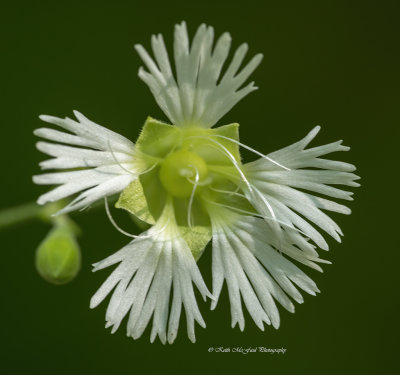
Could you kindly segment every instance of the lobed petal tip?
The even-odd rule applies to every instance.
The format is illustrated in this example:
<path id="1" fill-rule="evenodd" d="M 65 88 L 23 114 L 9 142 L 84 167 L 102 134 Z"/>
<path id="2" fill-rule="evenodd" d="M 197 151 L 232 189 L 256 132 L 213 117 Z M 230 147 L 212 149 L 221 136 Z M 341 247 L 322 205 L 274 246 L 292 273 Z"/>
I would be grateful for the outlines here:
<path id="1" fill-rule="evenodd" d="M 37 204 L 41 205 L 41 206 L 49 202 L 47 200 L 42 197 L 44 196 L 40 196 L 37 200 L 37 202 L 36 200 Z"/>
<path id="2" fill-rule="evenodd" d="M 51 119 L 55 117 L 49 115 L 43 114 L 42 114 L 38 116 L 39 119 L 45 122 L 51 122 Z"/>
<path id="3" fill-rule="evenodd" d="M 173 333 L 169 333 L 168 336 L 168 342 L 169 344 L 173 344 L 174 340 L 175 342 L 176 336 L 176 332 L 171 332 Z"/>
<path id="4" fill-rule="evenodd" d="M 239 47 L 237 51 L 239 52 L 239 50 L 242 51 L 240 50 L 244 50 L 244 52 L 247 52 L 248 48 L 249 48 L 248 43 L 244 42 L 245 43 L 242 43 Z"/>
<path id="5" fill-rule="evenodd" d="M 79 117 L 83 117 L 82 113 L 81 113 L 77 110 L 73 110 L 73 114 L 78 118 Z"/>
<path id="6" fill-rule="evenodd" d="M 257 60 L 258 63 L 262 61 L 264 58 L 264 54 L 260 53 L 256 54 L 254 57 L 254 59 Z"/>
<path id="7" fill-rule="evenodd" d="M 228 39 L 226 40 L 230 42 L 232 39 L 231 34 L 229 32 L 225 32 L 221 35 L 221 39 Z"/>

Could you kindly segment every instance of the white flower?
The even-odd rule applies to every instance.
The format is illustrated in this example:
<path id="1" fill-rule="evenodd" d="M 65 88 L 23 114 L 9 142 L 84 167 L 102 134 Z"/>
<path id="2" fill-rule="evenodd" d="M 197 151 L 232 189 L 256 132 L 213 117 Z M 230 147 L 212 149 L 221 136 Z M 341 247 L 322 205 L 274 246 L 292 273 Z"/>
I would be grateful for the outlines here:
<path id="1" fill-rule="evenodd" d="M 68 133 L 46 128 L 37 130 L 34 134 L 56 143 L 38 142 L 38 149 L 55 158 L 41 163 L 43 169 L 67 170 L 34 176 L 35 183 L 61 185 L 38 198 L 40 204 L 51 202 L 79 193 L 61 212 L 68 212 L 85 207 L 102 198 L 122 192 L 116 205 L 153 226 L 113 255 L 94 265 L 94 271 L 119 264 L 90 301 L 94 308 L 112 291 L 112 296 L 106 314 L 107 325 L 115 332 L 128 312 L 127 333 L 135 339 L 141 336 L 153 316 L 151 342 L 158 335 L 161 341 L 172 343 L 177 335 L 182 305 L 185 309 L 189 339 L 195 341 L 194 322 L 205 325 L 196 301 L 193 283 L 204 297 L 212 298 L 212 309 L 216 307 L 225 280 L 231 304 L 232 325 L 244 330 L 242 300 L 257 326 L 264 330 L 264 322 L 279 328 L 280 320 L 276 300 L 289 311 L 294 312 L 294 302 L 303 303 L 301 290 L 313 295 L 319 291 L 314 282 L 289 259 L 321 271 L 320 263 L 330 263 L 319 258 L 317 247 L 328 250 L 326 242 L 315 225 L 340 242 L 341 229 L 324 211 L 351 213 L 347 207 L 320 196 L 351 200 L 351 193 L 333 185 L 357 186 L 354 165 L 320 158 L 332 152 L 349 150 L 338 142 L 312 148 L 306 148 L 319 131 L 317 126 L 304 139 L 281 150 L 265 155 L 239 142 L 237 123 L 211 129 L 238 101 L 256 88 L 253 83 L 243 86 L 263 57 L 257 54 L 244 68 L 240 69 L 247 50 L 246 43 L 239 47 L 225 69 L 231 41 L 230 34 L 224 33 L 214 45 L 214 28 L 200 25 L 190 46 L 186 25 L 182 23 L 175 28 L 174 47 L 175 70 L 171 64 L 161 35 L 151 37 L 154 60 L 140 44 L 135 47 L 149 71 L 140 68 L 139 76 L 149 87 L 157 102 L 174 126 L 148 118 L 135 145 L 125 138 L 90 121 L 76 111 L 77 121 L 41 115 L 41 120 L 63 127 Z M 212 243 L 212 271 L 213 295 L 208 291 L 196 263 L 210 239 Z M 254 162 L 243 164 L 239 154 L 240 145 L 261 157 Z"/>

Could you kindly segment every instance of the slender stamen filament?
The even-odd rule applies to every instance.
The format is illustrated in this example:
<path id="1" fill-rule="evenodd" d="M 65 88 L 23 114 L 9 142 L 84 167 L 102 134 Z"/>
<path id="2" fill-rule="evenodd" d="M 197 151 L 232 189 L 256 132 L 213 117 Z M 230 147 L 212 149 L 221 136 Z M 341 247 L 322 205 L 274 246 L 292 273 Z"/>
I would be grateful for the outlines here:
<path id="1" fill-rule="evenodd" d="M 210 203 L 217 206 L 222 207 L 245 214 L 250 216 L 257 217 L 267 220 L 273 221 L 278 223 L 284 226 L 294 230 L 302 234 L 307 237 L 309 236 L 304 232 L 290 224 L 284 222 L 276 218 L 270 217 L 253 212 L 245 210 L 235 207 L 220 203 L 215 202 L 210 200 L 204 199 L 205 202 Z"/>
<path id="2" fill-rule="evenodd" d="M 152 166 L 141 172 L 140 173 L 139 175 L 145 174 L 149 172 L 155 168 L 159 163 L 160 162 L 157 162 L 152 165 Z"/>
<path id="3" fill-rule="evenodd" d="M 263 158 L 280 167 L 288 171 L 292 170 L 291 169 L 279 163 L 265 155 L 258 151 L 236 140 L 222 135 L 212 134 L 210 135 L 213 137 L 217 137 L 225 139 L 237 144 L 242 147 L 254 153 Z"/>
<path id="4" fill-rule="evenodd" d="M 236 192 L 240 189 L 239 185 L 235 191 L 232 191 L 220 189 L 214 188 L 211 186 L 209 186 L 210 189 L 216 192 L 225 194 L 229 195 L 233 195 L 238 196 L 242 198 L 247 199 L 247 197 L 243 194 Z"/>
<path id="5" fill-rule="evenodd" d="M 261 193 L 258 189 L 254 187 L 254 193 L 258 195 L 258 196 L 262 201 L 264 203 L 268 210 L 271 214 L 274 221 L 277 221 L 277 219 L 274 211 L 271 205 L 268 201 Z M 282 231 L 280 226 L 275 223 L 273 226 L 277 236 L 278 240 L 278 246 L 279 250 L 281 248 L 281 244 L 283 240 L 283 236 Z M 253 191 L 249 193 L 253 194 Z"/>
<path id="6" fill-rule="evenodd" d="M 109 151 L 111 154 L 116 164 L 122 169 L 128 173 L 132 175 L 136 175 L 136 173 L 134 173 L 123 166 L 122 164 L 117 158 L 112 148 L 109 139 L 107 142 Z M 148 173 L 149 172 L 152 170 L 159 164 L 160 160 L 158 160 L 151 166 L 143 171 L 139 173 L 139 175 Z"/>
<path id="7" fill-rule="evenodd" d="M 140 237 L 140 236 L 129 233 L 125 231 L 121 228 L 118 225 L 115 221 L 111 214 L 109 206 L 107 197 L 104 197 L 106 213 L 111 223 L 118 231 L 126 236 L 133 238 L 137 238 Z"/>
<path id="8" fill-rule="evenodd" d="M 265 197 L 261 194 L 259 190 L 253 187 L 254 188 L 254 192 L 258 195 L 266 206 L 269 211 L 274 219 L 276 219 L 276 216 L 273 209 L 271 205 Z"/>
<path id="9" fill-rule="evenodd" d="M 194 166 L 193 165 L 189 165 L 189 167 L 192 167 L 195 171 L 195 180 L 193 184 L 193 188 L 191 193 L 188 205 L 187 221 L 189 227 L 192 227 L 192 207 L 196 190 L 198 185 L 199 181 L 200 178 L 198 169 Z M 193 182 L 189 179 L 188 177 L 188 181 L 191 182 Z"/>
<path id="10" fill-rule="evenodd" d="M 205 139 L 214 143 L 217 146 L 209 145 L 212 147 L 224 153 L 231 161 L 235 168 L 236 168 L 242 179 L 246 184 L 249 190 L 252 191 L 252 187 L 251 185 L 245 176 L 237 161 L 231 152 L 224 146 L 219 142 L 211 139 L 209 137 L 201 136 L 191 136 L 187 138 L 200 138 Z"/>
<path id="11" fill-rule="evenodd" d="M 111 140 L 107 140 L 107 144 L 110 152 L 116 164 L 120 166 L 120 168 L 127 172 L 128 173 L 132 175 L 136 175 L 133 172 L 127 169 L 120 163 L 116 157 L 116 156 L 111 146 L 110 141 Z"/>
<path id="12" fill-rule="evenodd" d="M 159 234 L 163 232 L 167 226 L 169 222 L 169 221 L 158 231 L 154 233 L 147 235 L 136 235 L 129 233 L 125 231 L 121 228 L 118 225 L 115 221 L 111 214 L 109 206 L 107 197 L 104 197 L 106 213 L 111 223 L 118 231 L 126 236 L 133 238 L 150 238 Z"/>

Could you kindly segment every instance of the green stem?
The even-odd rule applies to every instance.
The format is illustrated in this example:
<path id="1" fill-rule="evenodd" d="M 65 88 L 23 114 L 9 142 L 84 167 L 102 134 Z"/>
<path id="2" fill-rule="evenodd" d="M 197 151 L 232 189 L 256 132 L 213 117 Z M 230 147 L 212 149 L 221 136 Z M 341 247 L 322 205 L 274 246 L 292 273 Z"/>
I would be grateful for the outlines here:
<path id="1" fill-rule="evenodd" d="M 16 224 L 22 222 L 34 219 L 40 216 L 42 212 L 43 208 L 34 202 L 30 202 L 21 205 L 10 208 L 7 208 L 0 211 L 0 228 L 8 227 Z"/>
<path id="2" fill-rule="evenodd" d="M 69 225 L 72 230 L 75 234 L 79 234 L 80 232 L 79 228 L 72 221 L 67 215 L 52 216 L 68 203 L 66 200 L 57 202 L 51 203 L 41 206 L 34 202 L 31 202 L 0 210 L 0 229 L 5 228 L 24 222 L 35 219 L 37 219 L 58 225 Z M 103 206 L 103 201 L 100 200 L 92 205 L 92 208 L 98 208 Z M 110 198 L 110 202 L 115 202 L 117 196 L 115 195 Z"/>

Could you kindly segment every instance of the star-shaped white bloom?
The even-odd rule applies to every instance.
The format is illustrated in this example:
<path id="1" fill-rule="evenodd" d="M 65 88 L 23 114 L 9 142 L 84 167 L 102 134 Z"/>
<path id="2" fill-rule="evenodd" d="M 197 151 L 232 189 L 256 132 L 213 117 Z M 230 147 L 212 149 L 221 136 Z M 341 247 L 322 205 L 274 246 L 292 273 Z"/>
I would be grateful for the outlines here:
<path id="1" fill-rule="evenodd" d="M 38 203 L 43 204 L 78 194 L 60 213 L 86 208 L 98 200 L 121 192 L 117 205 L 151 225 L 150 229 L 133 239 L 129 244 L 94 266 L 95 271 L 118 264 L 91 300 L 91 307 L 97 306 L 108 294 L 113 293 L 106 314 L 107 325 L 114 333 L 128 314 L 127 333 L 135 339 L 141 336 L 152 318 L 151 342 L 158 336 L 162 342 L 172 343 L 177 335 L 182 307 L 186 314 L 188 337 L 195 342 L 194 322 L 205 325 L 196 301 L 193 283 L 203 296 L 212 299 L 211 309 L 216 307 L 224 282 L 227 286 L 231 307 L 232 324 L 244 329 L 242 301 L 259 328 L 264 330 L 264 322 L 279 328 L 280 320 L 276 301 L 289 311 L 294 312 L 294 302 L 303 303 L 301 290 L 313 295 L 319 291 L 315 284 L 292 260 L 320 271 L 319 263 L 330 263 L 319 258 L 317 247 L 327 251 L 328 245 L 316 226 L 340 242 L 342 231 L 324 211 L 350 214 L 349 208 L 324 197 L 351 200 L 352 193 L 341 189 L 335 185 L 357 186 L 354 165 L 322 158 L 329 153 L 349 150 L 340 141 L 319 147 L 307 148 L 320 129 L 315 128 L 302 140 L 278 151 L 265 155 L 239 142 L 237 123 L 211 129 L 237 102 L 257 88 L 252 83 L 245 85 L 248 78 L 261 61 L 263 55 L 257 55 L 241 68 L 247 49 L 247 44 L 241 45 L 235 52 L 231 61 L 227 63 L 232 37 L 226 32 L 214 43 L 214 29 L 201 24 L 190 44 L 185 22 L 175 27 L 174 46 L 174 69 L 171 65 L 162 35 L 152 36 L 153 59 L 141 45 L 134 46 L 148 69 L 139 68 L 139 76 L 149 87 L 159 105 L 174 126 L 148 118 L 136 144 L 74 112 L 78 121 L 41 115 L 42 120 L 60 127 L 66 131 L 43 128 L 35 131 L 36 135 L 48 140 L 37 144 L 38 149 L 54 158 L 40 163 L 43 169 L 62 170 L 33 177 L 36 184 L 60 185 L 39 198 Z M 212 244 L 212 295 L 208 290 L 196 263 L 210 240 Z M 261 156 L 257 161 L 243 164 L 238 147 L 243 147 Z"/>

